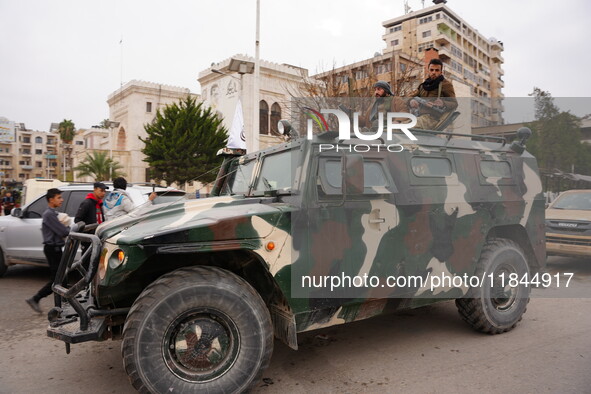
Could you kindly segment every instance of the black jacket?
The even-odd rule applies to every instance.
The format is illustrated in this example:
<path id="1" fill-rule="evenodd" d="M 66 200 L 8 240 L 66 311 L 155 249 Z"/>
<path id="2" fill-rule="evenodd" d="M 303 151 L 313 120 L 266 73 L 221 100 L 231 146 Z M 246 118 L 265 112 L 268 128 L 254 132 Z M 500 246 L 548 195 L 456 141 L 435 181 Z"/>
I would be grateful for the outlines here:
<path id="1" fill-rule="evenodd" d="M 96 199 L 93 193 L 89 193 L 84 201 L 81 203 L 77 213 L 74 220 L 75 223 L 82 221 L 86 224 L 93 224 L 98 222 L 102 223 L 104 220 L 104 216 L 103 205 L 102 200 L 98 201 Z M 97 221 L 97 217 L 100 213 L 100 221 Z"/>

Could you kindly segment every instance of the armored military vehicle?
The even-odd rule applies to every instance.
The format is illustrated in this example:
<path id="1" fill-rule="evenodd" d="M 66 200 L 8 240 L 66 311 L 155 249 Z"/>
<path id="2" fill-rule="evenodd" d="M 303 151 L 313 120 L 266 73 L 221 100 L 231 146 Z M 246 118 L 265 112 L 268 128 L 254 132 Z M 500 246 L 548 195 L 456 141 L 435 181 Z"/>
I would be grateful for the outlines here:
<path id="1" fill-rule="evenodd" d="M 342 134 L 331 132 L 296 138 L 267 150 L 240 156 L 228 149 L 211 197 L 151 207 L 148 211 L 104 223 L 92 235 L 80 228 L 69 237 L 55 285 L 56 305 L 49 313 L 48 336 L 64 341 L 68 352 L 71 343 L 122 338 L 123 364 L 133 386 L 141 392 L 242 392 L 257 384 L 270 359 L 275 337 L 297 350 L 297 333 L 372 317 L 387 312 L 455 299 L 461 317 L 478 331 L 495 335 L 513 329 L 521 319 L 529 300 L 529 287 L 523 279 L 538 272 L 545 264 L 544 223 L 544 201 L 536 160 L 523 148 L 529 131 L 520 129 L 518 141 L 508 145 L 502 138 L 461 135 L 435 131 L 412 130 L 415 140 L 402 133 L 393 133 L 390 140 L 341 139 Z M 79 261 L 74 256 L 81 241 L 93 244 Z M 78 269 L 85 277 L 74 285 L 69 284 L 68 272 Z"/>

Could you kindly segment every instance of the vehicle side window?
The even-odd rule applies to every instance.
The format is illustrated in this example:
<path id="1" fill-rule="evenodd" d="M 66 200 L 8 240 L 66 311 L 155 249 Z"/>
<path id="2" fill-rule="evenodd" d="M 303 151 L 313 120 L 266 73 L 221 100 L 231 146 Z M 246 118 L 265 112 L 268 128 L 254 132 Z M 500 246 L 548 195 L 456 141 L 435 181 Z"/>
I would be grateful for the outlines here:
<path id="1" fill-rule="evenodd" d="M 451 176 L 452 172 L 452 168 L 451 164 L 449 160 L 445 158 L 427 157 L 412 157 L 411 162 L 412 170 L 415 176 L 420 177 L 444 177 Z"/>
<path id="2" fill-rule="evenodd" d="M 396 189 L 392 182 L 389 178 L 381 162 L 365 160 L 364 163 L 364 194 L 377 194 L 390 193 Z M 340 194 L 342 178 L 341 169 L 341 161 L 336 159 L 329 159 L 320 161 L 320 193 L 327 195 Z"/>
<path id="3" fill-rule="evenodd" d="M 71 217 L 75 217 L 79 207 L 82 202 L 85 198 L 89 191 L 85 191 L 79 190 L 81 191 L 74 191 L 68 192 L 70 197 L 66 199 L 65 193 L 63 194 L 65 202 L 62 206 L 62 209 L 59 209 L 60 211 L 65 212 Z"/>
<path id="4" fill-rule="evenodd" d="M 482 175 L 486 177 L 499 178 L 511 178 L 511 168 L 508 162 L 504 161 L 482 161 L 480 163 Z"/>
<path id="5" fill-rule="evenodd" d="M 47 201 L 44 194 L 43 196 L 39 198 L 27 207 L 23 217 L 28 218 L 42 218 L 42 214 L 48 208 Z"/>

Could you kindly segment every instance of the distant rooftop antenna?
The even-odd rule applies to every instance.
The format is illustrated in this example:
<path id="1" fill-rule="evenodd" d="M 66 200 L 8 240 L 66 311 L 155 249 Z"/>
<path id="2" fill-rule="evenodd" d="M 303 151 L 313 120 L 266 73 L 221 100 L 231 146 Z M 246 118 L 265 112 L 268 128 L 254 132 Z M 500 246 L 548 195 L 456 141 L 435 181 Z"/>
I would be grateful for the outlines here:
<path id="1" fill-rule="evenodd" d="M 421 0 L 422 6 L 422 8 L 425 8 L 425 0 Z"/>
<path id="2" fill-rule="evenodd" d="M 438 4 L 443 4 L 447 3 L 447 0 L 433 0 L 433 3 L 437 5 Z"/>
<path id="3" fill-rule="evenodd" d="M 408 3 L 408 0 L 405 0 L 404 3 L 404 13 L 407 14 L 411 12 L 412 11 Z"/>

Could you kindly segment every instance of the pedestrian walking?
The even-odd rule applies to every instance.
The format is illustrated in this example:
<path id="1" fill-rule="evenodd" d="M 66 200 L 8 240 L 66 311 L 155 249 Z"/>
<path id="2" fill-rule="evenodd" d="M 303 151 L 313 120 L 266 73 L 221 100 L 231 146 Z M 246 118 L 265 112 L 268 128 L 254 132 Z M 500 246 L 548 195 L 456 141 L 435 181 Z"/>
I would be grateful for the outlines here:
<path id="1" fill-rule="evenodd" d="M 70 228 L 62 223 L 58 218 L 60 213 L 56 210 L 61 206 L 63 202 L 62 192 L 56 188 L 52 188 L 47 191 L 46 198 L 48 203 L 48 207 L 44 212 L 42 216 L 42 232 L 44 248 L 44 253 L 50 269 L 50 280 L 33 297 L 26 300 L 27 304 L 37 313 L 42 313 L 38 302 L 43 298 L 51 294 L 52 290 L 51 288 L 56 276 L 62 256 L 62 248 L 65 243 L 65 237 L 70 233 Z"/>

